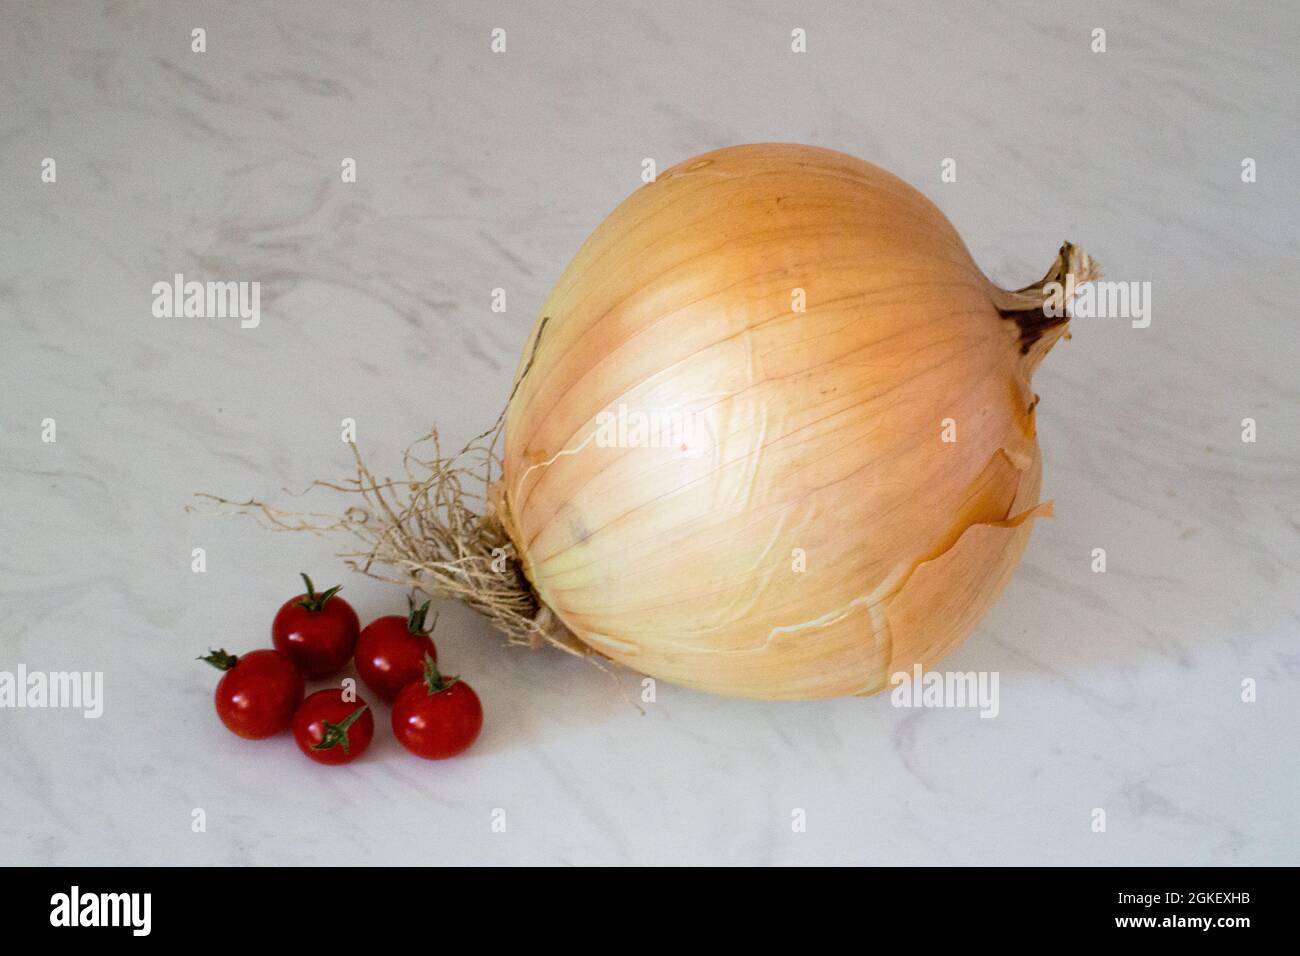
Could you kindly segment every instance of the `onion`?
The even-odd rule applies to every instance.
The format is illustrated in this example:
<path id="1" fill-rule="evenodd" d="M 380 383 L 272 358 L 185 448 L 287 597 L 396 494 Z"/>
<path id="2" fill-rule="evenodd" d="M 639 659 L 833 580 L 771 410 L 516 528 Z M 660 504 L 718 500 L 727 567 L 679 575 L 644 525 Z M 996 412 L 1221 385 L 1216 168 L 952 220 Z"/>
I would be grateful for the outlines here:
<path id="1" fill-rule="evenodd" d="M 361 573 L 466 602 L 515 643 L 603 655 L 648 675 L 723 695 L 792 699 L 876 693 L 896 674 L 930 666 L 965 638 L 1004 587 L 1027 543 L 1033 518 L 1050 514 L 1051 502 L 1038 502 L 1041 472 L 1031 374 L 1065 331 L 1073 289 L 1101 274 L 1089 257 L 1067 242 L 1042 281 L 1017 291 L 1000 290 L 981 274 L 952 226 L 930 202 L 893 175 L 847 155 L 804 146 L 766 144 L 720 149 L 674 167 L 627 199 L 590 236 L 552 290 L 529 340 L 503 418 L 458 453 L 445 455 L 436 430 L 404 455 L 404 478 L 379 478 L 358 457 L 356 478 L 315 485 L 352 495 L 354 504 L 336 518 L 283 511 L 259 501 L 200 496 L 254 514 L 276 529 L 344 533 L 360 544 L 341 555 Z"/>
<path id="2" fill-rule="evenodd" d="M 1039 503 L 1041 465 L 1030 376 L 1064 330 L 1070 316 L 1042 308 L 1055 282 L 1086 282 L 1099 274 L 1089 258 L 1067 242 L 1042 282 L 1011 293 L 985 279 L 950 223 L 928 199 L 891 174 L 845 154 L 803 146 L 765 143 L 717 150 L 676 166 L 629 197 L 589 237 L 552 290 L 530 339 L 506 413 L 501 478 L 494 505 L 541 610 L 594 650 L 647 675 L 719 694 L 777 700 L 878 693 L 894 673 L 931 665 L 963 640 L 1000 593 L 1026 545 L 1034 517 L 1050 514 L 1050 502 Z"/>

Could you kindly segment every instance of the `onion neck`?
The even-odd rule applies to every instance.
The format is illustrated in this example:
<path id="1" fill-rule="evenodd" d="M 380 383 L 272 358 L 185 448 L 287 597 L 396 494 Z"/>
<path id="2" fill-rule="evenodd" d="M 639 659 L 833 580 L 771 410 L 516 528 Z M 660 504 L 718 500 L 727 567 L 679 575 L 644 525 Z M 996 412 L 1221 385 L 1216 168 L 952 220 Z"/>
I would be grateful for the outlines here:
<path id="1" fill-rule="evenodd" d="M 1055 260 L 1041 281 L 1015 291 L 995 289 L 993 299 L 1000 317 L 1016 324 L 1016 340 L 1023 362 L 1026 379 L 1031 376 L 1053 345 L 1063 336 L 1068 338 L 1068 324 L 1071 318 L 1069 307 L 1078 285 L 1100 278 L 1101 270 L 1097 263 L 1078 247 L 1067 241 L 1062 245 Z"/>

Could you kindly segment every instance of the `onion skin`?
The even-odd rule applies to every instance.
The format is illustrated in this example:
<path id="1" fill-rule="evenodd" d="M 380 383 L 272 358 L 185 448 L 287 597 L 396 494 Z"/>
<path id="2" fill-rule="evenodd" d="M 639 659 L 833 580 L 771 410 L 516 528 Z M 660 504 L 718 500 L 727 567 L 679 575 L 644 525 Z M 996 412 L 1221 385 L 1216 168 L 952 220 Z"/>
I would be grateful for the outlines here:
<path id="1" fill-rule="evenodd" d="M 880 692 L 895 672 L 930 666 L 966 637 L 1006 584 L 1028 540 L 1034 518 L 1051 510 L 1038 502 L 1041 462 L 1034 424 L 1033 369 L 1067 326 L 1037 324 L 1031 341 L 1001 307 L 1013 296 L 986 280 L 944 215 L 921 194 L 884 170 L 839 152 L 785 143 L 722 149 L 679 164 L 630 196 L 591 235 L 553 288 L 527 346 L 505 420 L 501 516 L 540 602 L 590 648 L 650 676 L 719 694 L 766 699 L 806 699 Z M 688 410 L 707 435 L 689 448 L 609 447 L 596 440 L 599 416 L 621 406 L 634 410 Z M 791 308 L 795 288 L 806 293 L 806 312 Z M 955 423 L 956 442 L 942 441 L 945 419 Z"/>

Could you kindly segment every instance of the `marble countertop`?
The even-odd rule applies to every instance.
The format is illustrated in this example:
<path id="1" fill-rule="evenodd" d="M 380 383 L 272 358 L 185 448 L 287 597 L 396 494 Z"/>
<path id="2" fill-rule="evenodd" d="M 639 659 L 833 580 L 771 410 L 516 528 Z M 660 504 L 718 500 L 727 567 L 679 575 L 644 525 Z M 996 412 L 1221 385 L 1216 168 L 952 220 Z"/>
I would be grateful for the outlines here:
<path id="1" fill-rule="evenodd" d="M 981 4 L 577 3 L 245 4 L 23 3 L 0 1 L 0 459 L 0 670 L 103 672 L 103 716 L 68 709 L 0 709 L 0 859 L 10 863 L 106 864 L 507 863 L 1298 864 L 1300 812 L 1300 334 L 1290 298 L 1300 283 L 1297 183 L 1300 13 L 1281 4 Z M 1000 674 L 1000 714 L 894 708 L 887 697 L 787 704 L 724 700 L 664 685 L 642 713 L 597 669 L 560 653 L 510 648 L 472 612 L 447 605 L 437 631 L 444 662 L 474 681 L 488 710 L 484 736 L 466 757 L 433 765 L 408 757 L 385 732 L 355 765 L 325 769 L 303 760 L 288 737 L 245 743 L 222 729 L 210 705 L 216 674 L 193 659 L 210 646 L 265 646 L 271 617 L 306 568 L 322 583 L 340 582 L 364 619 L 402 605 L 400 590 L 346 572 L 332 542 L 185 510 L 195 491 L 274 498 L 350 469 L 338 423 L 351 417 L 368 458 L 387 463 L 436 420 L 451 443 L 468 439 L 497 418 L 537 307 L 587 233 L 640 182 L 643 157 L 666 166 L 721 145 L 777 139 L 839 148 L 898 173 L 939 203 L 990 277 L 1008 286 L 1036 280 L 1066 237 L 1083 245 L 1115 279 L 1151 283 L 1152 322 L 1080 321 L 1034 378 L 1051 520 L 1039 522 L 1013 584 L 944 668 Z M 261 282 L 261 322 L 154 316 L 152 286 L 174 276 Z M 507 289 L 507 312 L 490 310 L 492 289 Z M 343 159 L 356 160 L 356 183 L 341 181 Z M 490 50 L 493 29 L 505 29 L 505 53 Z M 205 549 L 206 573 L 192 572 L 193 549 Z"/>

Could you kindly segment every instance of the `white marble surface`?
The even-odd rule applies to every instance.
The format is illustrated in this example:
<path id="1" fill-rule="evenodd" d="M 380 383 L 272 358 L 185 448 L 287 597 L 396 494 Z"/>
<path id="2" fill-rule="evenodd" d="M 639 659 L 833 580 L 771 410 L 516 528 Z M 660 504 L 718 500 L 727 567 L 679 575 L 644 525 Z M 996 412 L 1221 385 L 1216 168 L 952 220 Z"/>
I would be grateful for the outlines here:
<path id="1" fill-rule="evenodd" d="M 0 710 L 0 859 L 7 863 L 1300 863 L 1300 524 L 1298 115 L 1300 13 L 1290 4 L 1135 4 L 555 3 L 267 4 L 23 3 L 0 1 L 0 542 L 0 669 L 104 671 L 106 708 L 98 721 L 60 710 Z M 1065 237 L 1083 244 L 1115 278 L 1153 283 L 1153 323 L 1079 322 L 1036 377 L 1046 496 L 1057 500 L 1003 599 L 944 667 L 1000 672 L 1000 715 L 894 709 L 887 698 L 779 705 L 717 699 L 665 686 L 641 715 L 593 668 L 561 655 L 509 649 L 471 612 L 447 608 L 438 631 L 444 659 L 476 684 L 488 709 L 484 737 L 467 757 L 436 765 L 409 758 L 385 732 L 365 759 L 341 770 L 310 765 L 286 738 L 246 744 L 222 729 L 210 705 L 216 674 L 192 659 L 210 644 L 247 649 L 267 642 L 270 617 L 305 567 L 327 584 L 346 575 L 329 542 L 184 512 L 194 490 L 269 496 L 349 468 L 337 423 L 354 416 L 366 454 L 385 462 L 435 420 L 457 441 L 488 426 L 501 408 L 534 310 L 584 237 L 638 182 L 643 156 L 665 166 L 716 146 L 769 139 L 841 148 L 902 174 L 945 209 L 990 277 L 1011 285 L 1037 279 Z M 174 274 L 262 282 L 262 325 L 242 331 L 234 320 L 153 318 L 150 287 Z M 350 575 L 344 592 L 365 618 L 401 604 L 400 591 Z M 339 162 L 356 157 L 359 182 L 340 183 Z M 507 29 L 507 53 L 489 52 L 491 28 Z M 505 316 L 488 310 L 496 286 L 509 290 Z M 191 28 L 207 28 L 207 53 L 190 52 Z M 807 29 L 808 53 L 790 53 L 792 28 Z M 958 160 L 958 182 L 939 182 L 942 158 Z M 191 573 L 192 548 L 207 549 L 208 573 Z M 1092 28 L 1107 29 L 1107 53 L 1089 51 Z M 1242 157 L 1258 161 L 1258 183 L 1241 182 Z M 1258 442 L 1240 441 L 1242 418 L 1258 420 Z M 42 158 L 57 159 L 57 183 L 40 181 Z M 1094 547 L 1107 549 L 1108 573 L 1090 571 Z M 42 419 L 57 420 L 57 443 L 41 442 Z M 1257 681 L 1258 702 L 1241 702 L 1242 679 Z M 792 809 L 807 811 L 807 833 L 791 832 Z M 191 832 L 193 808 L 206 810 L 207 832 Z M 1107 810 L 1107 832 L 1091 832 L 1096 807 Z M 506 833 L 491 831 L 493 809 L 506 810 Z"/>

